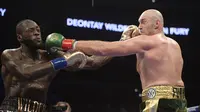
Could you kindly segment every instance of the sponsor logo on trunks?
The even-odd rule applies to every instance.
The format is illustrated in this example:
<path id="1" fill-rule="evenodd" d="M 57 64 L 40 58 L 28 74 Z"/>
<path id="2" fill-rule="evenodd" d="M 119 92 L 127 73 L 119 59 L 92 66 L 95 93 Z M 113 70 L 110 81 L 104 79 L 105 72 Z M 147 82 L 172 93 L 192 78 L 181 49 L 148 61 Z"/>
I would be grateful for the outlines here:
<path id="1" fill-rule="evenodd" d="M 150 88 L 147 93 L 147 97 L 150 98 L 154 98 L 156 95 L 156 90 L 152 88 Z"/>
<path id="2" fill-rule="evenodd" d="M 103 30 L 117 32 L 122 32 L 129 26 L 127 25 L 113 23 L 103 22 L 90 20 L 86 20 L 74 18 L 67 18 L 66 21 L 66 25 L 71 27 L 88 28 L 88 29 Z M 190 28 L 173 27 L 164 27 L 163 30 L 166 35 L 174 35 L 187 36 L 189 34 Z"/>

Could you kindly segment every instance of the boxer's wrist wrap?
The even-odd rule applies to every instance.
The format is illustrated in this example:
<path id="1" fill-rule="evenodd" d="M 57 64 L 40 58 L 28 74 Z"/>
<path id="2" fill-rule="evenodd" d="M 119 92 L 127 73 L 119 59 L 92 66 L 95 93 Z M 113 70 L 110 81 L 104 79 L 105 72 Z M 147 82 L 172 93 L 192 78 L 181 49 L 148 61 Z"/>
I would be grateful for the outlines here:
<path id="1" fill-rule="evenodd" d="M 75 50 L 76 48 L 77 41 L 76 40 L 73 44 L 73 48 L 71 49 Z"/>
<path id="2" fill-rule="evenodd" d="M 52 63 L 54 70 L 56 70 L 56 71 L 64 68 L 67 67 L 67 62 L 65 58 L 63 57 L 59 58 L 57 58 L 53 60 L 49 61 Z"/>
<path id="3" fill-rule="evenodd" d="M 62 49 L 64 50 L 68 50 L 73 49 L 73 45 L 75 41 L 74 39 L 64 39 L 62 42 Z"/>

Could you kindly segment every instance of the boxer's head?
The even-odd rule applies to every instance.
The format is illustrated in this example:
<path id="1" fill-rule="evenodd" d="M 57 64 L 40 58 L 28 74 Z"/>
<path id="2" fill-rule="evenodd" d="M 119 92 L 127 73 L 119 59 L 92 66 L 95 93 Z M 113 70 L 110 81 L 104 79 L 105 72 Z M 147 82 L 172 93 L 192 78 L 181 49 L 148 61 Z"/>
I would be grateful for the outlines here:
<path id="1" fill-rule="evenodd" d="M 23 20 L 18 23 L 16 27 L 17 38 L 21 45 L 22 44 L 23 44 L 29 47 L 39 49 L 37 48 L 41 48 L 43 44 L 42 42 L 40 28 L 37 24 L 37 23 L 31 20 L 27 19 L 25 20 Z"/>
<path id="2" fill-rule="evenodd" d="M 144 11 L 139 18 L 139 29 L 141 34 L 148 35 L 153 35 L 158 33 L 163 32 L 163 28 L 164 22 L 162 14 L 157 10 L 153 9 L 149 9 L 149 10 Z"/>

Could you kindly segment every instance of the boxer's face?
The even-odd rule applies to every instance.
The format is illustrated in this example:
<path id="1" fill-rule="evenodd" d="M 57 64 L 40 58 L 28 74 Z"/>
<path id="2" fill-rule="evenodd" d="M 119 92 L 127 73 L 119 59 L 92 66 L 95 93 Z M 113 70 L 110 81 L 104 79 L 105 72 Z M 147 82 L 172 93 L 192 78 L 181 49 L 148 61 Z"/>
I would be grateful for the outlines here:
<path id="1" fill-rule="evenodd" d="M 22 30 L 22 34 L 19 36 L 18 40 L 22 43 L 23 43 L 28 46 L 34 48 L 39 49 L 37 48 L 41 48 L 43 43 L 42 42 L 40 28 L 35 22 L 28 22 L 24 24 Z"/>
<path id="2" fill-rule="evenodd" d="M 139 21 L 139 28 L 140 34 L 147 35 L 153 35 L 154 33 L 154 25 L 153 21 L 150 17 L 143 15 L 141 15 L 138 21 Z"/>

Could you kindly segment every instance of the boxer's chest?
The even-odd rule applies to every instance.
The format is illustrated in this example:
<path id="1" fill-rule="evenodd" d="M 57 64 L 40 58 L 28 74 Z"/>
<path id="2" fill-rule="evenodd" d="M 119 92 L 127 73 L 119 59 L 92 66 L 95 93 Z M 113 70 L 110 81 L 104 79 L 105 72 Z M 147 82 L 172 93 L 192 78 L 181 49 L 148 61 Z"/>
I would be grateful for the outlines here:
<path id="1" fill-rule="evenodd" d="M 36 58 L 38 59 L 31 58 L 27 56 L 22 56 L 21 61 L 24 66 L 31 66 L 44 63 L 48 62 L 50 59 L 47 57 L 42 55 L 38 57 Z"/>
<path id="2" fill-rule="evenodd" d="M 55 75 L 56 75 L 55 72 L 49 72 L 45 74 L 44 73 L 42 77 L 39 77 L 31 81 L 30 80 L 30 85 L 36 85 L 34 84 L 38 85 L 36 84 L 43 85 L 45 88 L 49 82 L 49 80 L 50 82 Z M 49 62 L 49 59 L 43 59 L 45 58 L 38 60 L 27 59 L 23 61 L 25 61 L 23 64 L 23 66 L 24 68 L 29 67 L 37 66 L 39 71 L 40 69 L 40 65 L 42 68 L 44 62 L 45 63 Z"/>
<path id="3" fill-rule="evenodd" d="M 38 64 L 41 64 L 47 62 L 46 60 L 35 60 L 29 59 L 25 59 L 21 64 L 24 66 L 22 67 L 27 67 L 36 65 L 41 66 Z"/>

